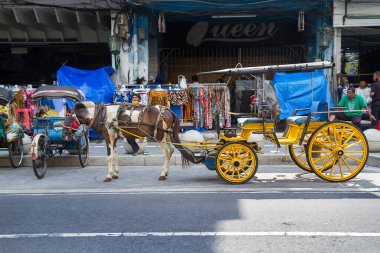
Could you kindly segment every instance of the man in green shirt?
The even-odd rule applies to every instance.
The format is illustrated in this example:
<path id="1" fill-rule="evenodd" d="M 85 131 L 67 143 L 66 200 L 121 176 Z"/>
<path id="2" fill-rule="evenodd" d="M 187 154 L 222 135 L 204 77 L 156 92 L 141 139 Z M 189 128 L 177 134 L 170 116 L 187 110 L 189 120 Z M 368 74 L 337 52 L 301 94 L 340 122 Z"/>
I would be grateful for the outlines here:
<path id="1" fill-rule="evenodd" d="M 364 109 L 368 114 L 371 120 L 376 120 L 374 116 L 371 114 L 363 97 L 355 94 L 355 88 L 353 87 L 349 87 L 347 91 L 347 95 L 344 95 L 340 101 L 338 105 L 338 106 L 343 108 L 343 112 L 339 112 L 330 115 L 329 120 L 332 121 L 336 118 L 340 120 L 351 121 L 352 121 L 352 123 L 360 128 L 361 127 L 362 111 L 360 110 Z"/>

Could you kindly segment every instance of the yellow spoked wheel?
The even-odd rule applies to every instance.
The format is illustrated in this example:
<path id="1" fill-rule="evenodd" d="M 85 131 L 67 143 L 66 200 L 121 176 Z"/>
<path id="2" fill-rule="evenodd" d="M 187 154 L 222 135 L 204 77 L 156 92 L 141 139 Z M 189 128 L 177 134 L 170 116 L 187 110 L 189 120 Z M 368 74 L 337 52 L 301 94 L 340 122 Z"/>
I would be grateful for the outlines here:
<path id="1" fill-rule="evenodd" d="M 359 128 L 352 124 L 340 121 L 337 121 L 321 125 L 311 136 L 307 148 L 306 156 L 310 167 L 315 173 L 319 177 L 328 181 L 335 182 L 341 182 L 349 180 L 353 178 L 361 172 L 367 161 L 368 155 L 368 145 L 366 137 Z"/>
<path id="2" fill-rule="evenodd" d="M 313 172 L 311 168 L 309 167 L 305 153 L 305 147 L 307 144 L 310 137 L 311 133 L 307 133 L 303 141 L 302 145 L 297 144 L 289 145 L 289 152 L 290 156 L 296 165 L 303 170 L 309 172 Z"/>
<path id="3" fill-rule="evenodd" d="M 258 165 L 257 160 L 257 156 L 254 150 L 250 148 L 247 144 L 239 142 L 235 142 L 231 143 L 226 143 L 220 148 L 216 158 L 216 170 L 220 178 L 229 183 L 234 184 L 241 184 L 245 183 L 251 179 L 255 174 L 257 170 Z"/>
<path id="4" fill-rule="evenodd" d="M 313 172 L 308 163 L 305 150 L 306 150 L 307 145 L 311 135 L 311 133 L 307 133 L 303 141 L 302 145 L 297 144 L 289 145 L 289 152 L 290 156 L 296 165 L 303 170 L 307 172 Z M 330 163 L 326 163 L 323 169 L 321 170 L 327 170 L 332 167 L 332 162 L 334 161 L 330 161 Z"/>

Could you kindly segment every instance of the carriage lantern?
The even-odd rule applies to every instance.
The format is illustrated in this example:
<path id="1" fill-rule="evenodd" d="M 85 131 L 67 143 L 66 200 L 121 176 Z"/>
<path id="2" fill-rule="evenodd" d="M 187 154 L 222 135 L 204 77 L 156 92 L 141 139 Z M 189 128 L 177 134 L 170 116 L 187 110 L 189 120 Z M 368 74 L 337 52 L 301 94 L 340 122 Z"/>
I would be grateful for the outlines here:
<path id="1" fill-rule="evenodd" d="M 333 31 L 331 27 L 326 25 L 325 24 L 321 30 L 319 30 L 320 39 L 319 42 L 319 47 L 321 48 L 321 52 L 322 56 L 321 58 L 323 61 L 324 57 L 324 52 L 329 45 L 331 40 L 332 40 L 333 35 Z"/>
<path id="2" fill-rule="evenodd" d="M 115 67 L 117 71 L 119 63 L 119 59 L 120 49 L 122 44 L 122 40 L 120 36 L 121 35 L 115 34 L 111 35 L 110 35 L 108 39 L 108 43 L 111 54 L 115 56 Z"/>

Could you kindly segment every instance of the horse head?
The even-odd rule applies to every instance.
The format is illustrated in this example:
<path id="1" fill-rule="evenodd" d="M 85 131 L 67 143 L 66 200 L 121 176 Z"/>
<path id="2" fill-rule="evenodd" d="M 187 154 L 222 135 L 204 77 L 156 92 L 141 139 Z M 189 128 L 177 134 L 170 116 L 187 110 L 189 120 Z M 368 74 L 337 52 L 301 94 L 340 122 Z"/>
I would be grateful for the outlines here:
<path id="1" fill-rule="evenodd" d="M 78 103 L 74 106 L 72 113 L 73 114 L 68 114 L 65 118 L 64 122 L 64 126 L 62 132 L 62 138 L 66 140 L 67 141 L 71 140 L 74 134 L 79 128 L 80 124 L 84 124 L 88 126 L 90 125 L 93 120 L 95 116 L 95 103 L 88 101 L 84 102 Z"/>

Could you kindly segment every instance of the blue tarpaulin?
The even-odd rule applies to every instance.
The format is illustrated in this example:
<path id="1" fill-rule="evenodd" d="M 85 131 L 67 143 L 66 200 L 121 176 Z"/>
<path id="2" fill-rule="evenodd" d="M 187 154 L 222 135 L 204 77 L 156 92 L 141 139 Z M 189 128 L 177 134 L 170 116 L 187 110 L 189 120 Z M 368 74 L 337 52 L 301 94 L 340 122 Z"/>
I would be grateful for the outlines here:
<path id="1" fill-rule="evenodd" d="M 60 85 L 64 85 L 73 86 L 82 91 L 88 101 L 99 102 L 112 103 L 113 99 L 113 94 L 115 90 L 115 86 L 109 76 L 116 71 L 111 66 L 105 67 L 95 70 L 82 70 L 67 66 L 62 66 L 57 72 L 57 78 Z"/>
<path id="2" fill-rule="evenodd" d="M 276 73 L 273 82 L 276 94 L 280 107 L 280 120 L 285 119 L 292 115 L 294 109 L 306 108 L 310 108 L 312 103 L 312 98 L 313 96 L 313 101 L 326 102 L 330 101 L 330 106 L 333 107 L 333 102 L 326 77 L 324 75 L 323 71 L 320 70 L 312 72 L 292 73 Z M 314 79 L 311 79 L 312 75 Z M 311 86 L 311 85 L 313 86 L 313 91 Z"/>

